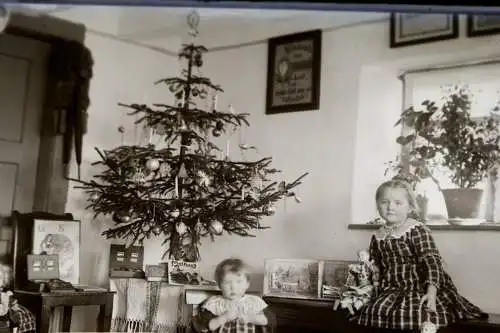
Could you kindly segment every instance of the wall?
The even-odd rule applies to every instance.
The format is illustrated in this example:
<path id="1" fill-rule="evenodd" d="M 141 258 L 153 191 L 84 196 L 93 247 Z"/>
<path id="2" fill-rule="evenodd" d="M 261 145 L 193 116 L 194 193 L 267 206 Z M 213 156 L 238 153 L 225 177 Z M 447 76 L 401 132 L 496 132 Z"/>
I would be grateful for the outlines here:
<path id="1" fill-rule="evenodd" d="M 99 159 L 94 147 L 102 149 L 110 149 L 122 144 L 134 144 L 141 134 L 133 124 L 134 118 L 126 115 L 126 109 L 119 107 L 116 103 L 153 103 L 159 101 L 165 102 L 165 88 L 153 84 L 157 80 L 177 73 L 178 63 L 176 58 L 147 49 L 128 44 L 88 32 L 85 43 L 91 50 L 95 61 L 94 74 L 90 87 L 90 101 L 88 131 L 84 139 L 82 171 L 82 179 L 89 180 L 92 174 L 98 171 L 91 163 Z M 85 209 L 86 204 L 84 192 L 73 187 L 74 182 L 69 189 L 66 211 L 71 212 L 81 220 L 80 281 L 87 284 L 107 285 L 110 240 L 105 239 L 100 235 L 110 219 L 99 218 L 93 221 L 93 214 Z M 82 308 L 74 311 L 72 331 L 95 331 L 95 316 L 97 311 Z M 74 160 L 71 167 L 72 176 L 76 177 L 76 166 Z M 120 125 L 125 127 L 124 138 L 117 130 Z M 148 251 L 155 252 L 151 247 L 147 247 Z M 175 39 L 169 42 L 179 44 Z"/>
<path id="2" fill-rule="evenodd" d="M 424 67 L 429 65 L 495 56 L 499 52 L 495 45 L 500 39 L 496 37 L 457 40 L 389 50 L 387 21 L 325 32 L 323 36 L 321 102 L 321 110 L 268 116 L 264 115 L 267 54 L 267 44 L 261 43 L 211 52 L 206 56 L 204 73 L 226 90 L 219 100 L 222 105 L 232 104 L 237 112 L 250 112 L 251 127 L 244 132 L 247 143 L 258 146 L 260 155 L 274 156 L 274 166 L 283 170 L 282 177 L 290 181 L 305 171 L 311 172 L 299 191 L 304 203 L 296 204 L 291 200 L 282 203 L 275 215 L 263 221 L 272 229 L 258 232 L 257 238 L 246 238 L 221 236 L 213 243 L 208 239 L 202 246 L 202 268 L 205 274 L 211 274 L 216 263 L 227 256 L 238 256 L 246 259 L 256 272 L 254 287 L 260 289 L 264 258 L 322 258 L 353 259 L 356 250 L 367 246 L 370 235 L 369 231 L 348 231 L 348 223 L 362 223 L 374 216 L 373 192 L 376 185 L 383 179 L 384 162 L 393 157 L 395 147 L 390 143 L 398 131 L 392 127 L 401 109 L 402 84 L 396 77 L 404 69 Z M 500 268 L 490 264 L 500 255 L 493 232 L 454 232 L 436 231 L 435 236 L 449 271 L 462 293 L 489 312 L 500 312 L 498 282 L 500 276 Z M 153 263 L 160 260 L 160 254 L 148 252 L 146 260 Z M 479 283 L 473 272 L 484 272 Z M 222 33 L 212 38 L 224 38 Z"/>

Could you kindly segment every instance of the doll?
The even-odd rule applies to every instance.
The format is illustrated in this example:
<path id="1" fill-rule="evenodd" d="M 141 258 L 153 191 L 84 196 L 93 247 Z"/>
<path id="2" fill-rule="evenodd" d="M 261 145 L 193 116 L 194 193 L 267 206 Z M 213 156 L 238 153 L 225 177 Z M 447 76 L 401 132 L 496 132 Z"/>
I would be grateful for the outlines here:
<path id="1" fill-rule="evenodd" d="M 341 299 L 334 302 L 334 311 L 340 306 L 347 309 L 352 315 L 370 300 L 378 285 L 378 269 L 372 260 L 370 260 L 368 252 L 365 250 L 358 251 L 358 259 L 357 263 L 349 265 L 348 276 L 346 284 L 346 289 L 341 295 Z"/>

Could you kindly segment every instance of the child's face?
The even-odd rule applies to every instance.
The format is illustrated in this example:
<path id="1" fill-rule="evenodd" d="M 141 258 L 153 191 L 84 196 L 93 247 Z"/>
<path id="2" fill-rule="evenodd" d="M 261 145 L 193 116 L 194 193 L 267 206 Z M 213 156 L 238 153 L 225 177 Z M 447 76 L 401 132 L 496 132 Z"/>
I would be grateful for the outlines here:
<path id="1" fill-rule="evenodd" d="M 232 300 L 238 299 L 242 297 L 247 291 L 249 286 L 249 282 L 245 273 L 243 272 L 227 272 L 224 276 L 221 282 L 220 287 L 223 297 Z"/>
<path id="2" fill-rule="evenodd" d="M 382 193 L 377 203 L 379 213 L 382 218 L 387 222 L 393 224 L 403 222 L 406 220 L 411 209 L 408 199 L 407 194 L 405 189 L 399 188 L 386 188 Z"/>

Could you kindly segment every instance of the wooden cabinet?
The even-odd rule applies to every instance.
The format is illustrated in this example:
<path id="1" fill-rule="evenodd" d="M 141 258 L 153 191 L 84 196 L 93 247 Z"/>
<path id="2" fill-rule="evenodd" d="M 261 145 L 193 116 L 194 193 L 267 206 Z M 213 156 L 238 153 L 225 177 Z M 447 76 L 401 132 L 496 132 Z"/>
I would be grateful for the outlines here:
<path id="1" fill-rule="evenodd" d="M 274 297 L 264 297 L 264 299 L 276 316 L 277 326 L 277 333 L 297 333 L 301 332 L 316 333 L 380 333 L 377 330 L 356 325 L 348 321 L 348 312 L 343 310 L 333 311 L 333 302 L 325 300 L 312 300 L 294 299 Z M 500 315 L 492 315 L 487 319 L 473 320 L 457 323 L 438 331 L 440 333 L 500 333 Z"/>

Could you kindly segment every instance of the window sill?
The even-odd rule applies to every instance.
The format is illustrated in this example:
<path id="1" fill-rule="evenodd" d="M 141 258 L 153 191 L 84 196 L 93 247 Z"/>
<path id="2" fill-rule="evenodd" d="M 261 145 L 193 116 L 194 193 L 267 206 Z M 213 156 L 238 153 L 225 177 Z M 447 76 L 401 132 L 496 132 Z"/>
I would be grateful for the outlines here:
<path id="1" fill-rule="evenodd" d="M 483 223 L 476 225 L 453 225 L 443 221 L 438 222 L 431 222 L 426 225 L 432 230 L 441 230 L 445 231 L 449 230 L 458 231 L 500 231 L 500 223 Z M 348 227 L 349 230 L 375 230 L 379 228 L 381 224 L 349 224 Z"/>

